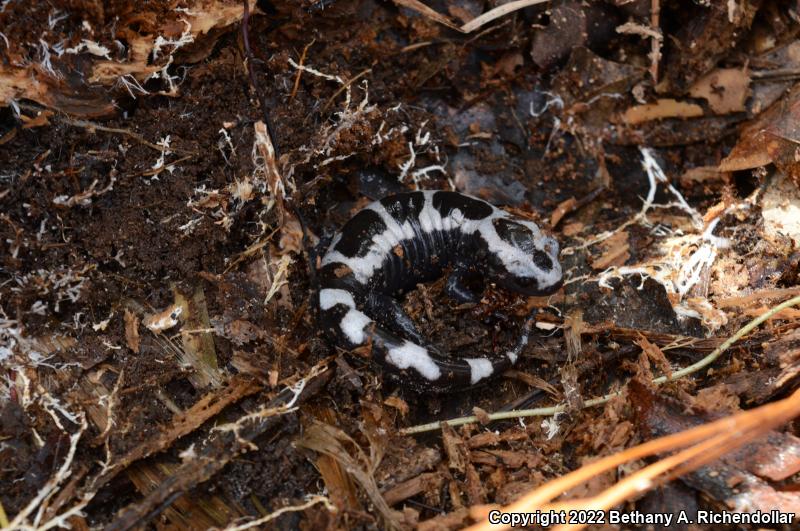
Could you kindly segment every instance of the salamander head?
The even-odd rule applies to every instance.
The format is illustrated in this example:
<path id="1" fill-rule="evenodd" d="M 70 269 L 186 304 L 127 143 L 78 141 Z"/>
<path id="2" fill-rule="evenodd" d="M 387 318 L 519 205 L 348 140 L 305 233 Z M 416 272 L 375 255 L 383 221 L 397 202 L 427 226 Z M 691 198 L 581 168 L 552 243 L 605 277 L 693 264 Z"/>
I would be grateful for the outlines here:
<path id="1" fill-rule="evenodd" d="M 552 293 L 560 288 L 562 281 L 562 270 L 558 259 L 560 250 L 558 243 L 554 238 L 544 235 L 535 223 L 517 218 L 507 217 L 498 217 L 485 224 L 480 231 L 488 245 L 489 265 L 488 278 L 504 288 L 527 295 L 542 295 Z"/>

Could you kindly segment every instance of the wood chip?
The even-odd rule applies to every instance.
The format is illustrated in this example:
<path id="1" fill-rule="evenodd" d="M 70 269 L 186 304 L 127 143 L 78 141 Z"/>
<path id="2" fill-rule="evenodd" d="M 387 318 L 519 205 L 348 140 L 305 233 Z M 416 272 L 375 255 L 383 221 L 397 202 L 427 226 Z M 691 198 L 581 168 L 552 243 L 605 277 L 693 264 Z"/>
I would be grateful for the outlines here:
<path id="1" fill-rule="evenodd" d="M 623 115 L 623 121 L 629 125 L 636 125 L 650 121 L 668 118 L 689 118 L 703 116 L 703 109 L 698 105 L 693 103 L 683 102 L 669 98 L 660 99 L 653 103 L 633 106 L 627 109 Z"/>
<path id="2" fill-rule="evenodd" d="M 612 266 L 622 266 L 630 257 L 630 248 L 628 242 L 628 233 L 625 231 L 620 231 L 603 241 L 601 245 L 605 250 L 601 256 L 597 258 L 592 258 L 591 265 L 593 269 L 602 271 Z"/>
<path id="3" fill-rule="evenodd" d="M 448 464 L 449 468 L 461 473 L 465 473 L 467 458 L 467 451 L 464 442 L 450 425 L 442 422 L 442 432 L 444 449 L 448 457 Z"/>
<path id="4" fill-rule="evenodd" d="M 392 506 L 416 495 L 429 491 L 440 489 L 444 480 L 443 476 L 438 472 L 433 472 L 429 473 L 425 473 L 399 484 L 388 490 L 382 493 L 388 505 Z"/>
<path id="5" fill-rule="evenodd" d="M 125 332 L 126 344 L 133 352 L 138 354 L 140 351 L 140 338 L 138 329 L 139 323 L 138 317 L 126 307 L 124 314 Z"/>

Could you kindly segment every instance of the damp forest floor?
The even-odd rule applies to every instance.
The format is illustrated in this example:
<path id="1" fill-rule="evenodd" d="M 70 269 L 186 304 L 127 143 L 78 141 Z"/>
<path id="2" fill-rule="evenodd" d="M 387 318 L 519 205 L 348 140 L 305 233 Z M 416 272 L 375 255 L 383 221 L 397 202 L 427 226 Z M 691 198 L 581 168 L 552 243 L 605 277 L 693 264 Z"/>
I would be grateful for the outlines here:
<path id="1" fill-rule="evenodd" d="M 661 437 L 778 402 L 800 388 L 800 308 L 775 313 L 701 369 L 659 386 L 652 382 L 702 360 L 751 320 L 800 293 L 800 156 L 800 19 L 797 2 L 758 0 L 689 3 L 670 0 L 513 2 L 458 0 L 193 1 L 111 2 L 8 0 L 0 3 L 0 526 L 21 529 L 203 529 L 242 526 L 285 529 L 459 529 L 586 464 Z M 445 296 L 442 281 L 419 286 L 401 301 L 426 338 L 454 357 L 498 356 L 516 342 L 527 315 L 535 316 L 531 338 L 515 368 L 472 389 L 440 394 L 418 393 L 401 379 L 383 378 L 366 349 L 348 353 L 319 331 L 313 273 L 320 253 L 342 223 L 371 200 L 413 188 L 459 190 L 536 221 L 561 244 L 565 286 L 548 297 L 524 297 L 483 282 L 481 303 L 460 306 Z M 617 510 L 650 514 L 712 510 L 800 512 L 800 424 L 790 416 L 711 462 L 698 463 L 614 502 Z M 604 471 L 561 493 L 560 501 L 591 499 L 668 454 L 658 454 Z M 560 412 L 492 421 L 489 413 L 556 406 Z M 621 529 L 621 524 L 595 523 L 591 529 Z M 588 400 L 608 395 L 610 400 L 586 407 Z M 468 415 L 472 422 L 442 424 Z"/>

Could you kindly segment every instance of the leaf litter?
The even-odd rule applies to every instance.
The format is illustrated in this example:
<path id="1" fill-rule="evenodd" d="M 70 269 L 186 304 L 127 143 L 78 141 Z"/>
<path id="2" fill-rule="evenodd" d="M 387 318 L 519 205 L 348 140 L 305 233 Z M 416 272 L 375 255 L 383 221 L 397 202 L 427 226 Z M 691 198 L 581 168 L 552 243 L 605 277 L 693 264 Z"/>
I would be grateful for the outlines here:
<path id="1" fill-rule="evenodd" d="M 797 308 L 770 309 L 797 296 L 798 242 L 797 12 L 776 1 L 719 3 L 522 1 L 490 6 L 468 0 L 428 5 L 417 2 L 244 3 L 228 0 L 128 4 L 13 2 L 0 5 L 0 255 L 0 459 L 11 464 L 0 472 L 0 523 L 22 529 L 86 526 L 127 529 L 144 519 L 181 528 L 245 528 L 273 522 L 289 527 L 453 529 L 480 523 L 490 508 L 538 499 L 551 489 L 566 493 L 558 507 L 574 507 L 604 494 L 619 507 L 771 509 L 797 510 L 798 433 L 791 402 L 798 380 Z M 376 371 L 365 352 L 345 354 L 317 333 L 312 270 L 321 245 L 358 208 L 390 191 L 452 187 L 512 208 L 551 227 L 564 248 L 565 288 L 551 297 L 525 299 L 486 285 L 480 306 L 453 306 L 437 283 L 412 291 L 403 303 L 426 335 L 449 351 L 493 355 L 516 338 L 524 315 L 536 310 L 535 336 L 515 370 L 469 392 L 419 397 Z M 668 463 L 674 498 L 629 487 Z M 715 422 L 739 423 L 741 438 L 710 431 Z M 731 452 L 705 463 L 696 456 L 714 446 Z M 434 437 L 411 435 L 416 426 L 431 424 L 440 432 Z M 585 474 L 610 459 L 620 463 L 637 454 L 591 479 Z M 723 352 L 718 347 L 744 327 L 747 331 Z M 658 445 L 656 452 L 639 454 L 639 443 Z"/>

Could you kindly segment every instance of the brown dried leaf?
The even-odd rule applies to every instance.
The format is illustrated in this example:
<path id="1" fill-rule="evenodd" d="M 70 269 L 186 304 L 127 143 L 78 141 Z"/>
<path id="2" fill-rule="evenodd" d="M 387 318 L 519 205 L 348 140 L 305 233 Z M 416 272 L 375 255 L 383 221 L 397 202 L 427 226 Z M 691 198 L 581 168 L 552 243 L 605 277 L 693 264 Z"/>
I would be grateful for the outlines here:
<path id="1" fill-rule="evenodd" d="M 725 114 L 745 111 L 745 103 L 750 93 L 750 84 L 751 80 L 747 70 L 731 68 L 727 69 L 717 69 L 702 77 L 689 89 L 689 93 L 692 97 L 705 99 L 713 112 L 717 114 Z"/>
<path id="2" fill-rule="evenodd" d="M 409 412 L 409 407 L 406 401 L 396 396 L 391 396 L 384 400 L 384 404 L 395 409 L 400 413 L 401 417 L 405 418 Z"/>
<path id="3" fill-rule="evenodd" d="M 635 342 L 653 363 L 661 369 L 662 373 L 671 379 L 672 370 L 668 360 L 658 345 L 650 342 L 644 336 L 640 336 L 640 338 Z"/>
<path id="4" fill-rule="evenodd" d="M 754 121 L 743 129 L 738 142 L 731 152 L 720 164 L 719 169 L 723 171 L 736 171 L 754 168 L 774 162 L 783 173 L 792 178 L 796 185 L 800 182 L 800 166 L 798 162 L 800 154 L 800 85 L 799 83 L 787 95 L 764 112 Z"/>

